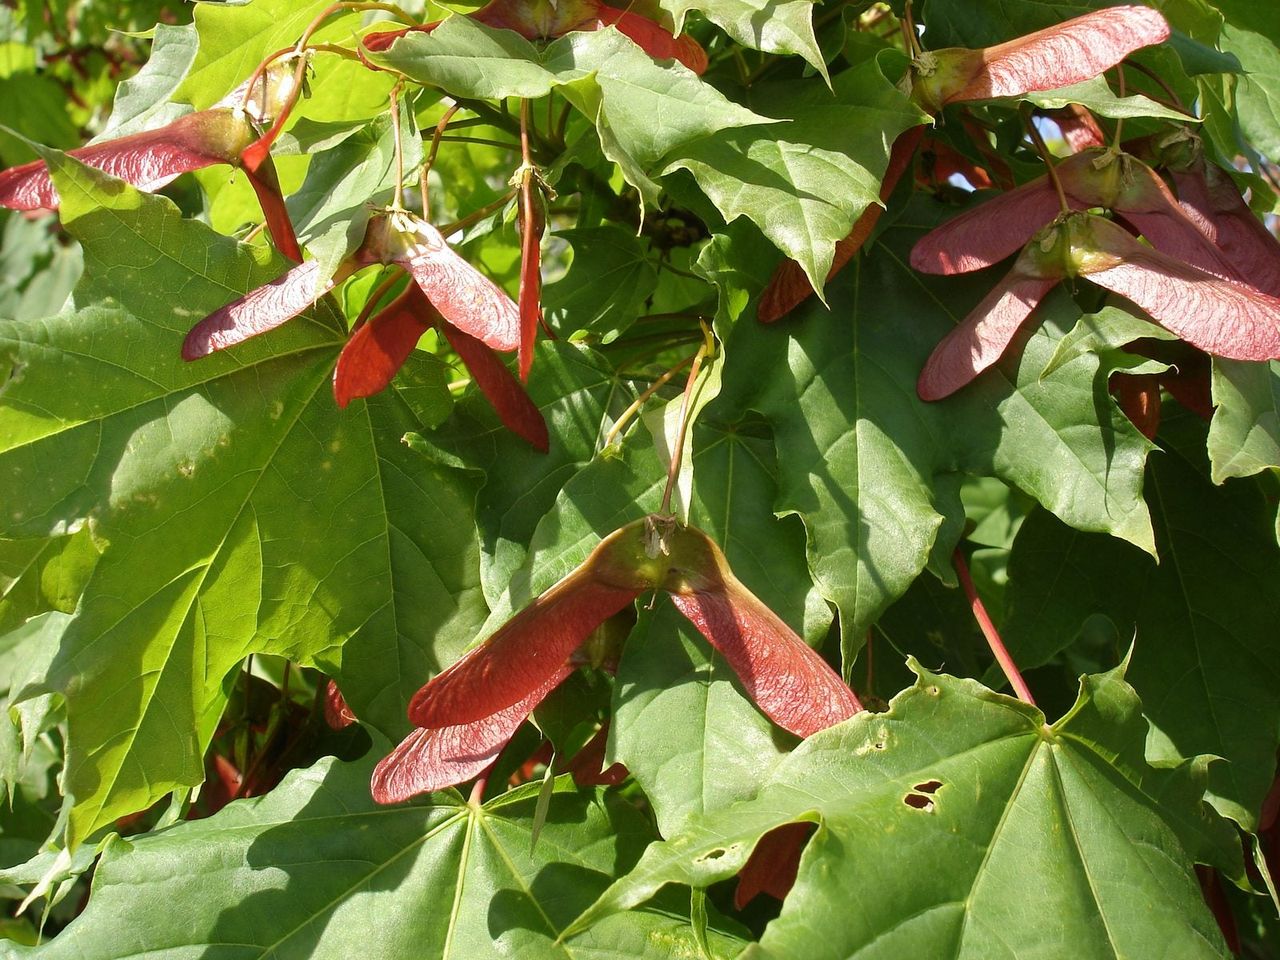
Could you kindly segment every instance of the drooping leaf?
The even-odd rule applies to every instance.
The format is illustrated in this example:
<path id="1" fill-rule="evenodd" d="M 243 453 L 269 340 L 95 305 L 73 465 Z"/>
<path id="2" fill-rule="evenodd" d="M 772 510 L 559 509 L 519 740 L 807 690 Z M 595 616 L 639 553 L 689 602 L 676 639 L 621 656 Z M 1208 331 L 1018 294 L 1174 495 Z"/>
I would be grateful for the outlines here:
<path id="1" fill-rule="evenodd" d="M 722 548 L 733 570 L 748 588 L 813 645 L 822 643 L 832 623 L 831 609 L 813 585 L 807 568 L 803 526 L 796 517 L 775 517 L 774 506 L 778 493 L 778 459 L 768 428 L 756 415 L 732 425 L 716 419 L 723 408 L 712 404 L 694 426 L 692 468 L 693 478 L 689 522 L 710 534 Z"/>
<path id="2" fill-rule="evenodd" d="M 1087 353 L 1114 355 L 1127 344 L 1139 339 L 1174 339 L 1173 334 L 1125 310 L 1106 305 L 1096 313 L 1083 315 L 1075 328 L 1060 340 L 1057 348 L 1042 374 L 1047 376 L 1063 365 Z"/>
<path id="3" fill-rule="evenodd" d="M 680 167 L 689 170 L 727 221 L 744 216 L 756 224 L 785 255 L 801 264 L 814 288 L 819 290 L 830 268 L 835 243 L 845 237 L 869 205 L 880 201 L 880 185 L 893 143 L 901 133 L 927 119 L 884 74 L 891 67 L 887 56 L 885 64 L 873 59 L 833 79 L 834 95 L 805 86 L 805 95 L 784 86 L 774 91 L 775 102 L 756 103 L 756 108 L 790 121 L 771 129 L 755 125 L 723 130 L 684 149 L 667 165 L 666 172 Z"/>
<path id="4" fill-rule="evenodd" d="M 1236 93 L 1239 124 L 1242 132 L 1252 146 L 1267 156 L 1280 155 L 1280 100 L 1277 96 L 1277 80 L 1280 76 L 1280 51 L 1273 42 L 1258 34 L 1229 24 L 1223 31 L 1223 47 L 1238 57 L 1248 73 L 1239 80 Z"/>
<path id="5" fill-rule="evenodd" d="M 1156 117 L 1184 123 L 1197 122 L 1198 118 L 1178 110 L 1163 105 L 1141 94 L 1121 97 L 1114 94 L 1103 75 L 1092 79 L 1060 88 L 1029 93 L 1019 98 L 1046 110 L 1060 109 L 1072 104 L 1078 104 L 1101 116 L 1116 119 Z"/>
<path id="6" fill-rule="evenodd" d="M 68 162 L 57 169 L 67 227 L 85 244 L 87 268 L 72 315 L 5 327 L 3 351 L 25 371 L 3 393 L 6 536 L 37 536 L 92 515 L 110 546 L 98 564 L 60 647 L 48 684 L 69 692 L 68 791 L 77 798 L 70 827 L 72 842 L 204 775 L 200 758 L 224 702 L 223 676 L 251 651 L 271 652 L 329 668 L 361 717 L 392 733 L 405 729 L 404 706 L 426 673 L 472 638 L 485 609 L 478 588 L 478 556 L 467 525 L 474 493 L 470 482 L 429 466 L 397 442 L 442 384 L 424 364 L 401 390 L 341 415 L 326 386 L 343 335 L 340 322 L 323 306 L 281 331 L 230 354 L 189 365 L 172 362 L 191 319 L 274 276 L 280 264 L 179 217 L 168 201 L 117 187 L 95 172 Z M 47 390 L 72 372 L 95 383 L 94 391 Z"/>
<path id="7" fill-rule="evenodd" d="M 1276 362 L 1254 363 L 1217 359 L 1213 362 L 1212 392 L 1215 409 L 1210 427 L 1207 443 L 1214 483 L 1221 483 L 1229 478 L 1251 476 L 1270 468 L 1280 467 L 1280 369 Z"/>
<path id="8" fill-rule="evenodd" d="M 735 40 L 743 45 L 770 53 L 800 55 L 820 73 L 825 73 L 825 61 L 818 46 L 812 21 L 813 0 L 659 0 L 659 5 L 674 17 L 677 31 L 684 23 L 688 13 L 695 10 L 719 26 Z"/>

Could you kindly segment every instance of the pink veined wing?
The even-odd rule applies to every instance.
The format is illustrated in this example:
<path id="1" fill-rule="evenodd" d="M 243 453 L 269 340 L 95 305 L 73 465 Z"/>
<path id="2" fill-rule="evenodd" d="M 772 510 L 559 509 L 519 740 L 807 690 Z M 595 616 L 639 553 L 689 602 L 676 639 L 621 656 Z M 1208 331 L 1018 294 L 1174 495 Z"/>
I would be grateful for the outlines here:
<path id="1" fill-rule="evenodd" d="M 1179 202 L 1231 264 L 1244 282 L 1273 296 L 1280 296 L 1280 242 L 1251 211 L 1228 175 L 1215 166 L 1207 165 L 1202 170 L 1174 171 L 1173 177 L 1178 193 Z"/>
<path id="2" fill-rule="evenodd" d="M 1159 176 L 1147 165 L 1136 159 L 1129 159 L 1126 175 L 1129 181 L 1113 205 L 1117 214 L 1132 225 L 1159 251 L 1207 272 L 1226 279 L 1242 279 L 1235 267 L 1213 244 L 1198 225 L 1182 208 Z"/>
<path id="3" fill-rule="evenodd" d="M 1004 260 L 1026 245 L 1035 234 L 1052 221 L 1061 211 L 1059 199 L 1046 175 L 999 195 L 949 220 L 927 234 L 913 247 L 910 258 L 911 266 L 921 272 L 946 275 L 976 271 Z"/>
<path id="4" fill-rule="evenodd" d="M 312 260 L 293 268 L 275 280 L 250 292 L 243 297 L 217 310 L 195 325 L 185 338 L 182 351 L 183 360 L 191 361 L 236 344 L 277 327 L 308 309 L 317 299 L 333 286 L 337 278 L 318 284 L 320 263 Z"/>
<path id="5" fill-rule="evenodd" d="M 511 706 L 471 723 L 434 729 L 416 728 L 375 769 L 371 782 L 373 800 L 384 804 L 397 803 L 418 795 L 454 786 L 481 774 L 493 763 L 519 727 L 540 702 L 574 670 L 566 663 L 537 688 Z"/>
<path id="6" fill-rule="evenodd" d="M 1023 324 L 1040 301 L 1061 279 L 1027 275 L 1015 265 L 1014 269 L 942 340 L 930 355 L 918 379 L 917 394 L 925 401 L 938 401 L 962 388 L 999 360 Z"/>
<path id="7" fill-rule="evenodd" d="M 1131 53 L 1143 47 L 1163 42 L 1170 34 L 1169 24 L 1158 11 L 1145 6 L 1118 6 L 1092 12 L 1065 22 L 979 51 L 984 62 L 980 71 L 961 88 L 945 97 L 944 103 L 1018 96 L 1028 92 L 1049 90 L 1085 81 L 1114 66 Z"/>
<path id="8" fill-rule="evenodd" d="M 326 723 L 332 730 L 341 730 L 356 722 L 357 718 L 351 710 L 335 681 L 331 679 L 326 684 L 323 707 Z"/>
<path id="9" fill-rule="evenodd" d="M 845 720 L 863 709 L 856 696 L 823 659 L 752 593 L 729 575 L 724 575 L 724 589 L 671 594 L 673 602 L 715 648 L 722 653 L 759 709 L 778 725 L 803 738 Z"/>
<path id="10" fill-rule="evenodd" d="M 181 174 L 216 164 L 232 162 L 234 158 L 215 146 L 202 144 L 201 129 L 211 124 L 220 124 L 230 118 L 230 110 L 210 110 L 188 115 L 160 128 L 67 151 L 69 156 L 148 192 L 159 190 Z M 44 161 L 34 162 L 0 171 L 0 206 L 19 210 L 58 209 L 59 198 Z"/>
<path id="11" fill-rule="evenodd" d="M 424 727 L 443 727 L 470 724 L 520 702 L 545 685 L 598 625 L 634 601 L 641 590 L 612 588 L 589 579 L 590 573 L 579 568 L 520 611 L 490 638 L 433 679 L 413 696 L 408 709 L 409 721 Z"/>
<path id="12" fill-rule="evenodd" d="M 1163 326 L 1206 353 L 1231 359 L 1257 361 L 1280 358 L 1280 300 L 1246 285 L 1213 276 L 1136 242 L 1121 228 L 1102 219 L 1092 226 L 1099 253 L 1092 264 L 1087 259 L 1079 272 L 1093 282 L 1134 302 Z"/>
<path id="13" fill-rule="evenodd" d="M 416 219 L 417 241 L 395 261 L 405 267 L 442 316 L 456 327 L 497 350 L 505 352 L 517 350 L 520 344 L 520 317 L 517 305 L 509 296 L 452 249 L 433 225 Z"/>

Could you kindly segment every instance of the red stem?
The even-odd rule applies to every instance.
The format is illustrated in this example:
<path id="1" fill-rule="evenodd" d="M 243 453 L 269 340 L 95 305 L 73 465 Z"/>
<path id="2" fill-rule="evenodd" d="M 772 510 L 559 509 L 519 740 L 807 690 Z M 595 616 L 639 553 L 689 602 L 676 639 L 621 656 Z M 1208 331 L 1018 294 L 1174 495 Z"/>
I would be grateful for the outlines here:
<path id="1" fill-rule="evenodd" d="M 1019 670 L 1000 637 L 977 592 L 961 551 L 957 548 L 953 555 L 953 562 L 961 584 L 969 600 L 974 616 L 984 635 L 996 659 L 1019 699 L 1035 707 L 1035 702 Z"/>
<path id="2" fill-rule="evenodd" d="M 487 768 L 474 783 L 468 798 L 468 804 L 474 806 L 482 806 L 483 802 L 483 794 L 486 788 L 490 776 L 496 764 L 496 760 L 495 763 Z"/>

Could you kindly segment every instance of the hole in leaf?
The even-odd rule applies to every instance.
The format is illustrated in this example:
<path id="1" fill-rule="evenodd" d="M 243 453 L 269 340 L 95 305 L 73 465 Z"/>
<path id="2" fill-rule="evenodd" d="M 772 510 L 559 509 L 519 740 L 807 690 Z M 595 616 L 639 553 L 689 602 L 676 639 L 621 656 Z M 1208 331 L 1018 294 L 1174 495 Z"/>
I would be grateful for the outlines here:
<path id="1" fill-rule="evenodd" d="M 886 744 L 882 741 L 878 741 L 873 744 L 873 748 L 877 750 L 883 750 L 886 748 Z"/>
<path id="2" fill-rule="evenodd" d="M 932 798 L 923 794 L 913 793 L 909 793 L 903 798 L 903 802 L 910 807 L 928 812 L 932 812 L 935 805 Z"/>
<path id="3" fill-rule="evenodd" d="M 940 688 L 936 685 L 932 685 L 925 689 L 929 695 L 936 697 L 940 695 Z"/>
<path id="4" fill-rule="evenodd" d="M 727 851 L 721 847 L 717 849 L 714 849 L 697 858 L 697 862 L 704 862 L 718 859 L 724 856 Z"/>
<path id="5" fill-rule="evenodd" d="M 943 784 L 937 780 L 930 780 L 916 785 L 913 790 L 920 793 L 931 794 L 935 793 Z"/>

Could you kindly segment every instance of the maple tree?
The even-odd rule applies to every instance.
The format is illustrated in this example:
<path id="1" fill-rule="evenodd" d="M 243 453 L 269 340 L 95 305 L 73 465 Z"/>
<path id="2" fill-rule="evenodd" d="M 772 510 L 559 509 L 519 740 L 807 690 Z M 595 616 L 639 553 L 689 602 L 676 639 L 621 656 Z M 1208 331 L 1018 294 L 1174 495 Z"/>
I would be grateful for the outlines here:
<path id="1" fill-rule="evenodd" d="M 1278 475 L 1280 468 L 1280 120 L 1280 12 L 1248 2 L 991 4 L 977 0 L 497 0 L 484 4 L 253 0 L 249 4 L 17 3 L 0 8 L 8 41 L 0 154 L 0 772 L 9 802 L 0 817 L 0 952 L 14 958 L 211 954 L 487 957 L 1267 956 L 1280 942 Z"/>

